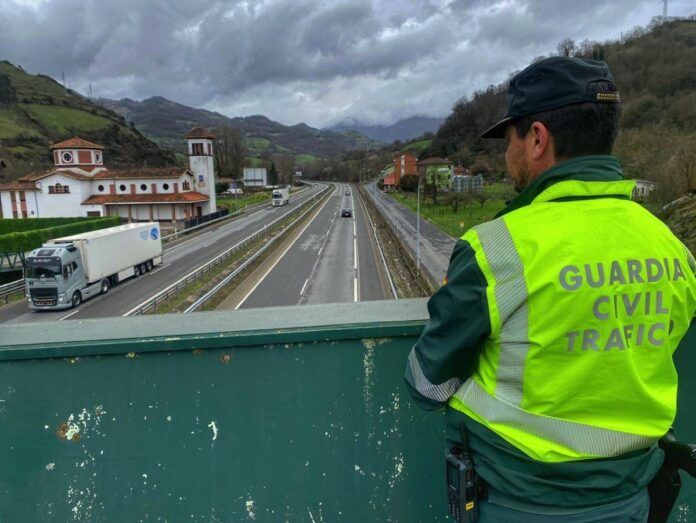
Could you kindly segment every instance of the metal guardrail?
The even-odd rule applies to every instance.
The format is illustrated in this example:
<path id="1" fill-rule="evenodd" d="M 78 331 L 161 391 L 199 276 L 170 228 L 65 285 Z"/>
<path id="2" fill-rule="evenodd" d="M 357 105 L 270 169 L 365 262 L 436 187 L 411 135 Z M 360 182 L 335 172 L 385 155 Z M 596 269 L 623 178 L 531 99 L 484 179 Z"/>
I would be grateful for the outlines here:
<path id="1" fill-rule="evenodd" d="M 262 208 L 268 205 L 273 200 L 269 199 L 258 203 L 246 206 L 226 215 L 189 228 L 180 230 L 168 235 L 162 236 L 162 241 L 166 241 L 177 238 L 178 236 L 191 233 L 198 230 L 246 213 L 252 210 L 257 210 L 257 208 Z M 291 194 L 295 195 L 300 194 L 309 187 L 303 187 Z"/>
<path id="2" fill-rule="evenodd" d="M 265 226 L 260 230 L 239 242 L 211 260 L 195 269 L 152 297 L 138 305 L 122 316 L 132 316 L 145 314 L 151 310 L 157 310 L 157 306 L 169 301 L 173 297 L 178 296 L 182 290 L 212 269 L 226 261 L 234 254 L 245 248 L 259 239 L 265 236 L 270 228 L 280 221 L 286 219 L 303 208 L 301 206 L 291 212 L 280 217 Z M 330 188 L 327 187 L 315 196 L 321 196 Z"/>
<path id="3" fill-rule="evenodd" d="M 273 245 L 279 238 L 283 237 L 286 232 L 294 227 L 298 223 L 305 218 L 305 216 L 312 212 L 315 208 L 323 200 L 321 199 L 314 203 L 304 212 L 289 224 L 278 234 L 272 238 L 262 247 L 246 260 L 236 269 L 232 273 L 226 277 L 214 287 L 185 310 L 184 313 L 188 313 L 193 312 L 208 302 L 224 287 L 228 284 L 253 262 L 257 258 Z M 324 196 L 324 190 L 320 195 Z"/>
<path id="4" fill-rule="evenodd" d="M 9 297 L 12 295 L 24 290 L 25 286 L 24 278 L 16 281 L 5 284 L 0 286 L 0 299 L 4 299 L 5 304 L 9 303 Z"/>
<path id="5" fill-rule="evenodd" d="M 425 296 L 429 296 L 437 289 L 428 277 L 424 277 L 415 270 L 416 265 L 416 261 L 413 255 L 390 220 L 386 217 L 372 197 L 369 190 L 365 189 L 365 199 L 374 211 L 380 224 L 393 239 L 397 247 L 397 251 L 402 259 L 403 264 L 405 265 L 411 276 Z M 427 275 L 430 274 L 426 271 L 422 271 Z"/>

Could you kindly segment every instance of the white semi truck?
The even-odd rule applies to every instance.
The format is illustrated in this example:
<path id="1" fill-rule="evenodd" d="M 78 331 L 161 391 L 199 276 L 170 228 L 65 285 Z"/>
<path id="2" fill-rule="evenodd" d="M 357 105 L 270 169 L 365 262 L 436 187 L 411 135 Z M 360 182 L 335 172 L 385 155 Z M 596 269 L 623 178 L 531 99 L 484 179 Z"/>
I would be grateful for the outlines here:
<path id="1" fill-rule="evenodd" d="M 273 206 L 281 206 L 289 203 L 290 194 L 289 187 L 284 187 L 286 188 L 281 188 L 273 189 L 272 194 L 272 198 L 273 198 L 272 202 Z"/>
<path id="2" fill-rule="evenodd" d="M 99 294 L 105 294 L 111 286 L 129 277 L 138 277 L 162 262 L 162 244 L 158 222 L 128 224 L 50 240 L 31 252 L 25 261 L 25 274 L 26 296 L 30 308 L 36 310 L 49 309 L 62 309 L 79 306 L 81 302 Z"/>

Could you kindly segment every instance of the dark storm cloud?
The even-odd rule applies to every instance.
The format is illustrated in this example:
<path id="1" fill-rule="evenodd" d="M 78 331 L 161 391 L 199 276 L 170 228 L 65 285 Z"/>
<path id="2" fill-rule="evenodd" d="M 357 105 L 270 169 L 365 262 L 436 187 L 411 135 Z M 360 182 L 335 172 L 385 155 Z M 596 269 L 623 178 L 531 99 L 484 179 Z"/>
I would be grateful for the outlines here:
<path id="1" fill-rule="evenodd" d="M 416 113 L 445 114 L 457 98 L 505 79 L 511 71 L 523 68 L 534 56 L 551 53 L 562 38 L 605 40 L 637 24 L 646 24 L 660 9 L 654 0 L 600 2 L 593 0 L 373 0 L 342 1 L 312 0 L 223 1 L 159 0 L 0 0 L 0 57 L 22 65 L 31 72 L 43 72 L 59 79 L 63 71 L 73 87 L 84 92 L 90 82 L 97 96 L 143 98 L 157 94 L 192 106 L 205 106 L 231 115 L 261 113 L 288 123 L 304 121 L 317 126 L 347 116 L 386 121 Z M 671 0 L 673 14 L 690 14 L 687 0 Z"/>

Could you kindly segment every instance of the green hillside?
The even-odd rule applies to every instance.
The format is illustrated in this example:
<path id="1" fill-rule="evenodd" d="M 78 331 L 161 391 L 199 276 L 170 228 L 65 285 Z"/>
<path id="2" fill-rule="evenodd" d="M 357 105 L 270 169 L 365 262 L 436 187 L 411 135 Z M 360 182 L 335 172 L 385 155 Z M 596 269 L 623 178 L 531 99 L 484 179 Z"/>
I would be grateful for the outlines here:
<path id="1" fill-rule="evenodd" d="M 76 135 L 105 146 L 105 158 L 108 166 L 143 165 L 155 166 L 170 165 L 175 161 L 173 155 L 162 150 L 138 131 L 127 126 L 123 118 L 112 111 L 97 105 L 76 93 L 65 88 L 47 75 L 32 75 L 6 61 L 0 61 L 0 158 L 7 166 L 3 173 L 4 179 L 14 179 L 28 172 L 47 168 L 52 164 L 48 146 L 52 143 L 66 139 Z"/>
<path id="2" fill-rule="evenodd" d="M 637 29 L 620 41 L 599 42 L 584 42 L 574 54 L 589 58 L 601 58 L 608 63 L 620 91 L 623 103 L 623 115 L 620 134 L 615 150 L 629 177 L 652 179 L 663 183 L 658 199 L 667 201 L 696 188 L 696 21 L 682 20 L 654 26 L 650 29 Z M 437 133 L 432 143 L 420 156 L 446 156 L 454 161 L 495 178 L 502 177 L 505 172 L 502 140 L 480 140 L 479 134 L 504 114 L 507 85 L 497 85 L 476 93 L 471 98 L 459 101 Z"/>
<path id="3" fill-rule="evenodd" d="M 260 115 L 230 118 L 218 113 L 186 106 L 160 97 L 152 97 L 141 102 L 125 99 L 116 101 L 108 100 L 100 100 L 103 106 L 113 110 L 121 115 L 143 133 L 163 147 L 176 151 L 183 147 L 184 142 L 183 135 L 194 126 L 203 126 L 211 129 L 227 127 L 237 130 L 244 139 L 246 147 L 252 157 L 267 154 L 308 155 L 314 157 L 336 157 L 350 150 L 372 148 L 383 144 L 370 139 L 355 131 L 336 132 L 316 129 L 304 124 L 286 126 Z"/>

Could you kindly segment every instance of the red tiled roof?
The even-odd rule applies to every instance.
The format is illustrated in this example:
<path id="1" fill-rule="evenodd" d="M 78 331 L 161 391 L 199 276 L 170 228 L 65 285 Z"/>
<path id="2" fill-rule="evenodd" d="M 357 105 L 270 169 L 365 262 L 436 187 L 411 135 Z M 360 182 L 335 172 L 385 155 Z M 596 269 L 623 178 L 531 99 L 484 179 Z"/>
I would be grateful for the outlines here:
<path id="1" fill-rule="evenodd" d="M 431 157 L 424 160 L 418 162 L 418 165 L 452 165 L 452 162 L 446 159 L 441 158 L 437 157 Z"/>
<path id="2" fill-rule="evenodd" d="M 115 171 L 107 170 L 102 171 L 94 175 L 91 179 L 118 179 L 141 178 L 178 178 L 183 174 L 193 175 L 187 169 L 183 169 L 179 167 L 174 167 L 172 168 L 135 168 Z"/>
<path id="3" fill-rule="evenodd" d="M 189 192 L 179 193 L 136 194 L 94 195 L 85 200 L 82 205 L 120 204 L 138 204 L 161 203 L 191 203 L 195 202 L 208 201 L 210 197 L 194 191 Z"/>
<path id="4" fill-rule="evenodd" d="M 75 149 L 104 149 L 104 147 L 100 145 L 93 143 L 75 136 L 75 137 L 65 141 L 53 144 L 50 147 L 50 149 L 68 149 L 66 148 Z"/>
<path id="5" fill-rule="evenodd" d="M 37 181 L 55 174 L 56 175 L 62 175 L 73 179 L 80 180 L 90 180 L 91 177 L 81 173 L 66 169 L 56 170 L 58 169 L 51 169 L 51 170 L 39 173 L 29 174 L 19 179 L 22 181 Z"/>
<path id="6" fill-rule="evenodd" d="M 3 184 L 0 184 L 0 191 L 37 191 L 39 190 L 33 182 L 15 181 Z"/>
<path id="7" fill-rule="evenodd" d="M 211 133 L 207 129 L 200 127 L 195 127 L 188 133 L 184 136 L 188 139 L 214 139 L 217 137 Z"/>

